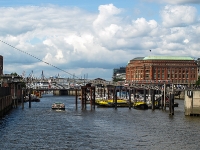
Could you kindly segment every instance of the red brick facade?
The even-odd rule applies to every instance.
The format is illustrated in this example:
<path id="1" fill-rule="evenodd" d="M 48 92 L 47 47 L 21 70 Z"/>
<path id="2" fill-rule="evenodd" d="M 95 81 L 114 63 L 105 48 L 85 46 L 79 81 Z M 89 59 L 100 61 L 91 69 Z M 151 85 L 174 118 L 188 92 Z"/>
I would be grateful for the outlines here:
<path id="1" fill-rule="evenodd" d="M 143 57 L 139 58 L 136 58 L 130 61 L 126 67 L 126 80 L 129 82 L 143 82 L 148 83 L 152 82 L 156 83 L 161 82 L 172 82 L 175 84 L 194 84 L 197 80 L 198 79 L 197 64 L 194 60 L 186 60 L 182 59 L 178 60 L 172 60 L 166 59 L 168 60 L 160 59 L 162 60 L 156 59 L 157 60 L 151 59 L 146 59 Z"/>

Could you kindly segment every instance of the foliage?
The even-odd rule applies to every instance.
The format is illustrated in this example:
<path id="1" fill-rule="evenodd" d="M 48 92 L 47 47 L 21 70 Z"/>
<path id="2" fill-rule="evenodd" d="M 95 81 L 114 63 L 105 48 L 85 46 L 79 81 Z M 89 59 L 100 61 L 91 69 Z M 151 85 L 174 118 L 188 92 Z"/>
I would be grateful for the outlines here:
<path id="1" fill-rule="evenodd" d="M 196 85 L 200 85 L 200 77 L 199 75 L 197 82 L 196 80 Z"/>
<path id="2" fill-rule="evenodd" d="M 126 81 L 124 79 L 120 78 L 115 78 L 114 77 L 113 82 L 124 81 Z"/>
<path id="3" fill-rule="evenodd" d="M 11 75 L 15 76 L 19 76 L 18 75 L 16 72 L 12 72 Z"/>
<path id="4" fill-rule="evenodd" d="M 22 88 L 26 88 L 26 83 L 25 82 L 21 82 L 21 86 Z"/>

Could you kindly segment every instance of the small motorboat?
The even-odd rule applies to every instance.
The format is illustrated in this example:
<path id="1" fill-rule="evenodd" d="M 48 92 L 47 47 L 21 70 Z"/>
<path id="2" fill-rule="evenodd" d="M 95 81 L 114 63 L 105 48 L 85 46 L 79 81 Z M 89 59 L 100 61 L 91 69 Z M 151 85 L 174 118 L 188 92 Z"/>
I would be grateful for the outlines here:
<path id="1" fill-rule="evenodd" d="M 138 101 L 133 103 L 133 107 L 136 109 L 142 109 L 143 110 L 148 109 L 148 106 L 146 102 L 142 101 Z"/>
<path id="2" fill-rule="evenodd" d="M 56 102 L 52 104 L 52 109 L 54 109 L 65 110 L 65 104 L 60 102 Z"/>

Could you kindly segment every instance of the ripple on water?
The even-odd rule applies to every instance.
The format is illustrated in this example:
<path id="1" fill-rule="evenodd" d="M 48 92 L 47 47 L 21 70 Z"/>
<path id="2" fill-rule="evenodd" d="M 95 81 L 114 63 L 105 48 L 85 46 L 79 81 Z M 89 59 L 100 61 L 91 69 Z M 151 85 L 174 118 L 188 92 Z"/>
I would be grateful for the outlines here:
<path id="1" fill-rule="evenodd" d="M 89 105 L 87 110 L 81 111 L 81 104 L 78 105 L 78 110 L 75 110 L 75 98 L 63 96 L 59 97 L 49 96 L 47 97 L 43 96 L 40 103 L 32 103 L 32 108 L 28 108 L 28 104 L 26 102 L 24 110 L 19 107 L 0 120 L 0 141 L 2 149 L 63 149 L 81 150 L 84 149 L 91 150 L 95 149 L 99 150 L 110 149 L 121 149 L 119 150 L 135 149 L 198 149 L 200 136 L 200 132 L 199 128 L 200 124 L 200 119 L 196 117 L 184 117 L 183 101 L 178 101 L 181 107 L 175 108 L 175 115 L 170 118 L 168 110 L 164 111 L 160 110 L 151 111 L 153 110 L 139 110 L 124 108 L 119 108 L 116 110 L 112 108 L 97 108 L 91 111 Z M 51 104 L 56 101 L 64 102 L 66 106 L 66 111 L 55 111 L 51 109 Z"/>

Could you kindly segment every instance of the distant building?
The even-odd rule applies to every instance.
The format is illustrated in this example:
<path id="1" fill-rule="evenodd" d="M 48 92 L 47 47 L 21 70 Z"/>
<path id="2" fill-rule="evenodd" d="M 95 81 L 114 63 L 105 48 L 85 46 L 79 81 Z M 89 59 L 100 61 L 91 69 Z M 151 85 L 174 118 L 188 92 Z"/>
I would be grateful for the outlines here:
<path id="1" fill-rule="evenodd" d="M 176 84 L 195 84 L 198 78 L 198 72 L 197 63 L 193 58 L 189 57 L 166 56 L 150 56 L 148 57 L 138 57 L 133 59 L 127 64 L 126 69 L 126 80 L 132 82 L 141 82 L 150 83 L 154 82 L 155 83 L 164 82 L 168 82 Z"/>
<path id="2" fill-rule="evenodd" d="M 198 76 L 200 76 L 200 58 L 199 58 L 195 61 L 197 62 L 198 72 Z"/>
<path id="3" fill-rule="evenodd" d="M 125 80 L 126 78 L 126 67 L 119 67 L 121 68 L 117 68 L 113 69 L 113 81 L 115 81 L 117 79 Z"/>
<path id="4" fill-rule="evenodd" d="M 0 55 L 0 75 L 3 75 L 3 56 Z"/>

